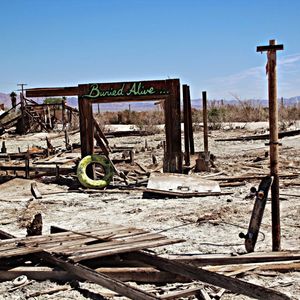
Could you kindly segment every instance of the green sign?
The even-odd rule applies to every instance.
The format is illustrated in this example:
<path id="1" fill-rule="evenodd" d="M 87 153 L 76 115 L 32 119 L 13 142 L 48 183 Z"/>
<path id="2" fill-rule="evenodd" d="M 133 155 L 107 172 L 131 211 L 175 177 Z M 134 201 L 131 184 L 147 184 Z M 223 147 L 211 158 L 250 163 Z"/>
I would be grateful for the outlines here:
<path id="1" fill-rule="evenodd" d="M 90 89 L 88 94 L 83 97 L 95 99 L 93 98 L 109 97 L 136 96 L 140 96 L 163 95 L 168 95 L 169 91 L 165 89 L 159 89 L 152 86 L 145 87 L 142 82 L 134 82 L 132 83 L 122 83 L 119 87 L 115 87 L 115 83 L 112 87 L 107 87 L 107 84 L 103 84 L 104 88 L 101 87 L 101 84 L 91 84 Z"/>

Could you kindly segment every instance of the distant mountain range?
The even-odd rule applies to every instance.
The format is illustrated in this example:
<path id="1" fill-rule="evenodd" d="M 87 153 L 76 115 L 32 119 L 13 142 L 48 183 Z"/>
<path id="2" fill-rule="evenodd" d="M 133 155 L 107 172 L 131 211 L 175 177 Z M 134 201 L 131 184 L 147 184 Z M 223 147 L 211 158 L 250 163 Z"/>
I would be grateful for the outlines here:
<path id="1" fill-rule="evenodd" d="M 154 105 L 155 101 L 149 101 L 145 102 L 141 102 L 109 103 L 105 103 L 98 105 L 94 103 L 94 112 L 98 111 L 98 106 L 100 111 L 121 111 L 129 108 L 129 106 L 131 110 L 139 111 L 154 110 L 158 109 L 158 105 Z M 11 108 L 11 102 L 9 94 L 1 93 L 0 91 L 0 104 L 4 103 L 5 108 Z M 284 98 L 284 105 L 294 105 L 300 102 L 300 96 L 297 96 L 289 98 Z M 260 105 L 264 107 L 268 105 L 268 100 L 262 99 L 252 99 L 250 100 L 244 100 L 250 102 L 254 105 Z M 235 105 L 241 102 L 235 99 L 231 99 L 233 100 L 208 100 L 211 102 L 221 103 L 221 101 L 226 105 L 227 104 Z M 67 97 L 67 105 L 74 107 L 78 107 L 78 102 L 77 97 Z M 191 101 L 192 107 L 197 109 L 202 108 L 202 99 L 192 99 Z M 43 98 L 33 98 L 33 100 L 39 103 L 43 102 Z"/>

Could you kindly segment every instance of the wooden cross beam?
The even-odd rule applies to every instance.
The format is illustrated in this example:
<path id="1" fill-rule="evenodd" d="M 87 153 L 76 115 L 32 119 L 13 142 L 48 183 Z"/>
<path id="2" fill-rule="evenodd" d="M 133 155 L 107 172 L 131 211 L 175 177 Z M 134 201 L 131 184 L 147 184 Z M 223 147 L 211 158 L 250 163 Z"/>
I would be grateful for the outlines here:
<path id="1" fill-rule="evenodd" d="M 272 247 L 273 251 L 280 251 L 280 213 L 279 190 L 279 152 L 278 145 L 279 147 L 278 138 L 278 114 L 277 91 L 277 84 L 276 61 L 276 51 L 281 50 L 284 48 L 282 44 L 276 46 L 276 40 L 270 40 L 269 45 L 265 46 L 257 46 L 257 52 L 262 52 L 267 51 L 267 57 L 268 61 L 267 64 L 268 84 L 269 106 L 269 117 L 270 139 L 269 146 L 270 144 L 270 174 L 273 178 L 273 182 L 271 187 L 272 199 Z"/>
<path id="2" fill-rule="evenodd" d="M 273 50 L 284 50 L 284 48 L 283 44 L 276 45 L 275 43 L 275 45 L 271 44 L 272 39 L 271 41 L 270 39 L 270 45 L 264 46 L 257 46 L 257 52 L 263 52 Z"/>

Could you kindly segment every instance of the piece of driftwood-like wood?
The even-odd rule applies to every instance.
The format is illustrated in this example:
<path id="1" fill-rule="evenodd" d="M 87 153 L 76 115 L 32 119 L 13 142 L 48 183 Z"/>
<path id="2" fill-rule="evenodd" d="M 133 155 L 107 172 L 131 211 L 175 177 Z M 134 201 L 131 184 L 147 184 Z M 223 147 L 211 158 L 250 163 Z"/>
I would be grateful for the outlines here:
<path id="1" fill-rule="evenodd" d="M 269 138 L 269 134 L 263 134 L 261 135 L 244 136 L 242 137 L 231 138 L 215 139 L 215 141 L 240 141 L 259 140 L 268 140 Z M 287 137 L 291 136 L 295 136 L 300 134 L 300 130 L 294 130 L 290 131 L 284 132 L 279 132 L 278 135 L 279 138 Z"/>
<path id="2" fill-rule="evenodd" d="M 186 297 L 200 293 L 201 288 L 190 288 L 186 289 L 169 293 L 165 294 L 161 296 L 160 295 L 160 299 L 165 300 L 170 300 L 177 299 L 182 297 Z"/>
<path id="3" fill-rule="evenodd" d="M 55 270 L 51 268 L 47 267 L 17 267 L 12 269 L 3 271 L 4 270 L 0 270 L 0 281 L 9 281 L 14 279 L 22 275 L 26 275 L 29 279 L 34 280 L 40 281 L 47 280 L 52 280 L 61 282 L 65 282 L 74 280 L 79 278 L 65 271 Z"/>
<path id="4" fill-rule="evenodd" d="M 144 194 L 144 198 L 152 197 L 156 195 L 159 195 L 159 197 L 163 197 L 161 196 L 168 197 L 176 197 L 183 198 L 200 197 L 215 196 L 230 195 L 234 193 L 232 192 L 199 192 L 201 193 L 196 192 L 192 192 L 186 193 L 182 192 L 166 191 L 155 189 L 151 189 L 147 188 L 143 190 Z"/>
<path id="5" fill-rule="evenodd" d="M 244 268 L 248 268 L 253 269 L 259 271 L 269 271 L 286 272 L 299 271 L 300 269 L 300 262 L 298 261 L 291 261 L 285 262 L 269 262 L 265 263 L 247 264 L 229 265 L 211 266 L 203 267 L 203 270 L 204 269 L 215 272 L 221 272 L 225 274 L 225 275 L 229 275 L 232 273 L 235 275 L 238 275 L 233 273 L 238 272 Z"/>
<path id="6" fill-rule="evenodd" d="M 75 87 L 63 87 L 43 88 L 37 88 L 27 89 L 26 92 L 26 97 L 41 97 L 60 96 L 74 96 L 78 95 L 78 86 L 73 86 Z"/>
<path id="7" fill-rule="evenodd" d="M 68 272 L 68 273 L 78 277 L 98 284 L 120 294 L 132 299 L 151 300 L 160 299 L 155 296 L 151 294 L 145 292 L 137 288 L 133 287 L 118 280 L 112 278 L 104 274 L 99 273 L 87 267 L 77 264 L 75 265 L 71 263 L 55 257 L 44 251 L 36 254 L 36 257 L 42 259 L 48 263 L 52 264 L 61 268 Z M 2 237 L 9 239 L 15 237 L 3 231 L 1 233 Z"/>
<path id="8" fill-rule="evenodd" d="M 44 295 L 50 295 L 59 292 L 63 291 L 67 291 L 71 289 L 71 287 L 69 286 L 60 286 L 55 288 L 47 289 L 42 291 L 38 291 L 30 293 L 29 292 L 26 296 L 26 299 L 34 297 L 36 297 Z"/>
<path id="9" fill-rule="evenodd" d="M 227 273 L 226 276 L 234 276 L 239 275 L 248 271 L 256 269 L 256 267 L 254 266 L 240 266 L 240 267 L 231 272 Z M 225 293 L 226 289 L 222 288 L 214 297 L 214 298 L 219 299 L 221 298 L 224 293 Z"/>
<path id="10" fill-rule="evenodd" d="M 83 235 L 79 234 L 75 234 L 70 232 L 65 232 L 61 233 L 51 234 L 38 236 L 15 238 L 3 241 L 0 241 L 0 252 L 5 249 L 15 248 L 16 245 L 23 246 L 43 245 L 43 244 L 47 245 L 71 241 L 72 240 L 83 240 L 83 244 L 87 238 Z M 131 232 L 135 233 L 135 229 L 131 228 L 126 229 L 125 227 L 121 226 L 107 226 L 107 227 L 93 231 L 83 231 L 82 234 L 91 234 L 96 235 L 99 237 L 104 235 L 105 236 L 120 232 L 123 233 L 124 231 Z"/>
<path id="11" fill-rule="evenodd" d="M 76 254 L 69 257 L 72 261 L 77 262 L 84 260 L 93 259 L 93 258 L 107 256 L 116 254 L 129 252 L 150 248 L 173 244 L 176 243 L 182 242 L 185 240 L 173 239 L 162 239 L 160 240 L 154 240 L 137 242 L 130 244 L 125 244 L 118 246 L 114 249 L 106 249 L 89 253 L 83 253 L 78 255 Z"/>
<path id="12" fill-rule="evenodd" d="M 291 298 L 282 293 L 260 286 L 223 275 L 212 272 L 189 265 L 178 262 L 173 261 L 160 257 L 156 256 L 143 252 L 136 252 L 134 253 L 127 253 L 124 257 L 138 259 L 144 262 L 154 266 L 162 270 L 177 274 L 184 276 L 193 280 L 197 280 L 217 286 L 224 288 L 234 293 L 242 294 L 251 297 L 258 299 L 273 300 L 286 300 Z"/>
<path id="13" fill-rule="evenodd" d="M 258 174 L 256 175 L 250 175 L 226 177 L 219 177 L 211 178 L 212 180 L 219 181 L 225 181 L 231 182 L 235 181 L 254 180 L 262 179 L 270 174 Z M 278 176 L 283 179 L 290 179 L 297 178 L 300 176 L 297 174 L 282 174 Z"/>
<path id="14" fill-rule="evenodd" d="M 124 282 L 151 283 L 180 283 L 189 282 L 192 281 L 179 275 L 172 274 L 168 272 L 160 271 L 152 267 L 103 267 L 95 269 L 95 271 L 105 274 L 113 278 Z M 47 280 L 51 280 L 63 282 L 69 282 L 79 278 L 65 271 L 55 270 L 51 268 L 47 267 L 17 267 L 5 271 L 0 270 L 0 281 L 5 281 L 12 280 L 17 277 L 22 275 L 26 275 L 30 279 L 40 281 Z"/>
<path id="15" fill-rule="evenodd" d="M 42 199 L 42 196 L 39 190 L 38 189 L 37 184 L 36 182 L 32 182 L 31 185 L 31 192 L 33 196 L 37 199 Z"/>
<path id="16" fill-rule="evenodd" d="M 42 254 L 38 254 L 42 257 L 48 262 L 50 262 L 70 273 L 78 277 L 101 285 L 102 286 L 120 294 L 128 297 L 132 299 L 149 300 L 154 300 L 159 298 L 151 294 L 145 292 L 135 287 L 131 286 L 116 279 L 114 279 L 104 274 L 100 273 L 82 265 L 78 264 L 73 264 L 60 259 L 53 256 L 48 253 L 43 252 Z"/>
<path id="17" fill-rule="evenodd" d="M 28 241 L 26 238 L 23 238 L 14 242 L 7 241 L 9 244 L 2 244 L 0 248 L 0 257 L 4 258 L 5 257 L 15 256 L 38 252 L 42 249 L 51 252 L 56 252 L 65 253 L 68 249 L 70 253 L 80 250 L 86 245 L 93 242 L 100 242 L 105 240 L 114 236 L 120 238 L 125 238 L 130 237 L 141 234 L 145 233 L 141 230 L 129 230 L 125 228 L 121 228 L 123 229 L 111 231 L 111 230 L 102 231 L 101 235 L 95 232 L 94 232 L 92 237 L 86 237 L 87 234 L 79 235 L 81 234 L 71 234 L 55 237 L 48 236 L 48 239 L 43 239 L 43 236 L 40 236 L 40 239 L 36 238 Z M 98 238 L 95 238 L 96 233 Z"/>
<path id="18" fill-rule="evenodd" d="M 213 266 L 220 265 L 243 264 L 256 263 L 270 262 L 287 261 L 296 260 L 300 260 L 300 251 L 287 251 L 285 252 L 257 252 L 236 256 L 215 254 L 211 255 L 167 255 L 166 258 L 180 262 L 194 265 L 195 266 L 204 266 L 209 265 Z"/>

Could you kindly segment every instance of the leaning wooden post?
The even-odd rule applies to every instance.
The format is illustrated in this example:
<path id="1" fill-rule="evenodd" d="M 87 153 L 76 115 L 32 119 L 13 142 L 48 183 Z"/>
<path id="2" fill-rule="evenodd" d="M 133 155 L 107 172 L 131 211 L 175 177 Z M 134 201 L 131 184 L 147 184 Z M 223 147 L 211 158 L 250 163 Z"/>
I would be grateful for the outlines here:
<path id="1" fill-rule="evenodd" d="M 279 190 L 279 167 L 278 163 L 279 159 L 278 143 L 278 114 L 277 91 L 276 57 L 276 50 L 283 50 L 283 45 L 276 45 L 276 40 L 270 40 L 268 46 L 257 46 L 257 52 L 267 51 L 267 56 L 268 60 L 266 69 L 268 76 L 268 83 L 269 105 L 269 117 L 270 139 L 269 146 L 270 144 L 270 172 L 273 177 L 273 182 L 271 187 L 272 199 L 272 247 L 273 251 L 280 251 L 280 213 Z"/>

